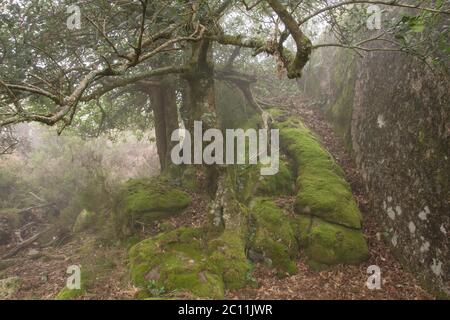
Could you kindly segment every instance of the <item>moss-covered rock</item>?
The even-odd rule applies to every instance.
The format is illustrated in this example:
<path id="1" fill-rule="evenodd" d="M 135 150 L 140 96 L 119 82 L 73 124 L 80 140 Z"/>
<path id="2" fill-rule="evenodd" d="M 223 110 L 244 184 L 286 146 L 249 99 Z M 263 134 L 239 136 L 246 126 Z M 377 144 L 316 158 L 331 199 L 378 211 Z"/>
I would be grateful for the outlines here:
<path id="1" fill-rule="evenodd" d="M 246 170 L 238 172 L 237 168 L 228 168 L 225 175 L 221 176 L 218 182 L 216 198 L 211 204 L 209 210 L 210 224 L 204 228 L 181 228 L 166 231 L 154 237 L 145 240 L 132 247 L 129 252 L 129 258 L 132 282 L 145 291 L 142 295 L 148 297 L 160 296 L 171 297 L 187 293 L 193 297 L 208 298 L 223 298 L 225 289 L 236 289 L 245 286 L 251 278 L 252 266 L 246 256 L 246 243 L 248 212 L 244 204 L 238 200 L 236 184 L 242 179 L 245 185 L 247 181 Z"/>
<path id="2" fill-rule="evenodd" d="M 133 230 L 133 223 L 137 220 L 141 222 L 147 223 L 179 213 L 191 203 L 191 197 L 185 192 L 159 179 L 136 179 L 130 180 L 123 185 L 119 194 L 115 211 L 114 222 L 117 233 L 123 237 L 131 235 Z"/>
<path id="3" fill-rule="evenodd" d="M 168 292 L 185 291 L 196 297 L 209 298 L 222 298 L 224 293 L 224 287 L 222 279 L 220 275 L 210 272 L 211 267 L 208 262 L 208 258 L 205 247 L 202 240 L 203 233 L 201 229 L 180 228 L 170 232 L 161 234 L 155 237 L 147 239 L 132 247 L 129 252 L 131 275 L 133 283 L 139 287 L 147 289 L 150 294 L 159 292 L 161 294 Z"/>
<path id="4" fill-rule="evenodd" d="M 297 212 L 307 214 L 312 214 L 330 222 L 353 228 L 361 228 L 361 216 L 358 208 L 355 202 L 351 191 L 343 179 L 326 171 L 319 172 L 315 173 L 312 171 L 301 175 L 298 182 L 299 190 L 296 201 L 295 206 Z"/>
<path id="5" fill-rule="evenodd" d="M 294 187 L 294 178 L 289 167 L 289 164 L 285 158 L 280 157 L 279 170 L 277 174 L 273 175 L 261 176 L 260 180 L 258 184 L 257 193 L 261 195 L 273 196 L 280 195 L 289 195 L 293 193 Z"/>
<path id="6" fill-rule="evenodd" d="M 308 259 L 308 263 L 315 268 L 320 268 L 331 265 L 340 264 L 355 264 L 364 261 L 368 256 L 368 249 L 361 230 L 361 214 L 357 206 L 350 188 L 344 178 L 344 173 L 310 130 L 306 128 L 300 119 L 286 116 L 283 112 L 275 113 L 277 121 L 274 125 L 280 129 L 281 146 L 294 162 L 297 176 L 297 187 L 298 191 L 295 202 L 295 210 L 298 215 L 292 222 L 295 234 Z"/>
<path id="7" fill-rule="evenodd" d="M 231 289 L 236 289 L 244 287 L 248 282 L 251 275 L 252 267 L 247 258 L 245 252 L 245 239 L 239 232 L 227 230 L 219 237 L 209 242 L 209 250 L 210 252 L 209 265 L 212 271 L 221 274 L 226 288 Z"/>
<path id="8" fill-rule="evenodd" d="M 299 120 L 291 118 L 279 124 L 280 132 L 281 144 L 288 154 L 294 159 L 297 170 L 297 186 L 299 190 L 295 206 L 297 213 L 317 216 L 329 222 L 353 228 L 361 228 L 361 215 L 357 207 L 350 189 L 343 176 L 343 171 L 335 162 L 332 157 L 321 145 L 317 139 Z"/>
<path id="9" fill-rule="evenodd" d="M 290 224 L 290 220 L 276 204 L 269 199 L 261 198 L 257 198 L 252 203 L 250 209 L 254 229 L 250 241 L 251 250 L 266 261 L 269 260 L 269 263 L 284 273 L 294 274 L 297 271 L 295 261 L 298 251 L 298 245 L 294 230 Z"/>
<path id="10" fill-rule="evenodd" d="M 138 179 L 136 180 L 130 180 L 125 184 L 122 195 L 123 197 L 123 210 L 128 214 L 139 216 L 143 216 L 144 215 L 151 218 L 157 218 L 164 214 L 178 212 L 188 206 L 191 202 L 190 196 L 185 192 L 181 190 L 160 182 L 156 179 Z"/>
<path id="11" fill-rule="evenodd" d="M 294 161 L 297 169 L 297 174 L 302 173 L 304 166 L 307 169 L 313 168 L 320 169 L 327 169 L 342 177 L 344 174 L 341 168 L 337 165 L 329 152 L 324 149 L 319 141 L 313 133 L 298 119 L 289 118 L 284 122 L 277 124 L 277 127 L 280 128 L 280 140 L 282 147 Z"/>
<path id="12" fill-rule="evenodd" d="M 301 245 L 305 248 L 305 253 L 308 258 L 308 264 L 314 268 L 319 269 L 324 266 L 339 264 L 356 264 L 360 263 L 368 258 L 368 247 L 361 231 L 326 222 L 322 219 L 313 217 L 299 216 L 295 221 L 301 241 Z"/>

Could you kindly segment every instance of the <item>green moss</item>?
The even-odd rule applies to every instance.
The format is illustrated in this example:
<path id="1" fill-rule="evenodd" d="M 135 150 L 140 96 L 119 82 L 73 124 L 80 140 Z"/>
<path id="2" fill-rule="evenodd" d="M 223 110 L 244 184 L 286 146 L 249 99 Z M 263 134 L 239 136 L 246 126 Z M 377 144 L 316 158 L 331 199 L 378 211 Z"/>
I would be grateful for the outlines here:
<path id="1" fill-rule="evenodd" d="M 198 297 L 207 298 L 222 298 L 224 294 L 224 285 L 222 279 L 218 275 L 212 274 L 208 272 L 202 271 L 204 272 L 197 272 L 176 274 L 174 273 L 169 274 L 167 281 L 169 290 L 187 289 Z"/>
<path id="2" fill-rule="evenodd" d="M 226 231 L 216 238 L 209 241 L 204 240 L 204 229 L 180 228 L 143 241 L 131 248 L 129 252 L 131 276 L 132 282 L 137 286 L 143 288 L 153 296 L 164 294 L 172 294 L 179 292 L 187 292 L 195 297 L 208 298 L 223 298 L 225 288 L 230 289 L 241 288 L 247 284 L 252 270 L 251 265 L 245 255 L 245 241 L 238 233 Z"/>
<path id="3" fill-rule="evenodd" d="M 125 240 L 124 244 L 127 249 L 129 249 L 140 241 L 140 240 L 139 236 L 135 235 L 132 235 Z"/>
<path id="4" fill-rule="evenodd" d="M 163 293 L 168 292 L 186 291 L 197 297 L 222 298 L 224 287 L 222 279 L 220 275 L 210 273 L 207 252 L 201 237 L 203 233 L 201 229 L 180 228 L 170 232 L 161 234 L 153 238 L 146 239 L 133 247 L 129 250 L 131 277 L 134 284 L 142 288 L 147 288 L 150 293 L 155 292 Z"/>
<path id="5" fill-rule="evenodd" d="M 296 237 L 300 247 L 305 247 L 307 244 L 307 231 L 309 231 L 311 227 L 313 221 L 311 217 L 300 215 L 297 216 L 291 220 L 291 225 L 295 232 Z"/>
<path id="6" fill-rule="evenodd" d="M 246 204 L 254 193 L 260 177 L 260 170 L 259 166 L 255 165 L 248 165 L 234 165 L 228 166 L 228 177 L 230 184 L 236 192 L 236 196 L 238 200 Z"/>
<path id="7" fill-rule="evenodd" d="M 291 274 L 297 273 L 295 261 L 298 250 L 298 245 L 294 230 L 291 226 L 289 219 L 277 205 L 269 199 L 257 198 L 252 204 L 250 209 L 253 222 L 255 227 L 255 231 L 250 241 L 250 246 L 254 252 L 261 254 L 266 259 L 270 259 L 272 265 L 281 271 Z"/>
<path id="8" fill-rule="evenodd" d="M 299 244 L 303 248 L 308 260 L 309 265 L 315 269 L 321 269 L 330 265 L 341 264 L 355 264 L 364 261 L 368 256 L 368 249 L 361 230 L 361 215 L 354 199 L 351 189 L 345 180 L 343 171 L 336 163 L 330 154 L 322 147 L 320 142 L 304 124 L 298 119 L 290 117 L 283 117 L 276 125 L 280 130 L 281 145 L 285 152 L 293 159 L 296 171 L 298 192 L 296 196 L 295 210 L 299 215 L 291 223 L 293 229 Z"/>
<path id="9" fill-rule="evenodd" d="M 231 289 L 236 289 L 244 287 L 248 282 L 250 278 L 252 267 L 245 255 L 245 240 L 239 232 L 225 231 L 221 236 L 209 242 L 209 250 L 211 254 L 209 260 L 210 270 L 216 273 L 221 274 L 226 288 Z"/>
<path id="10" fill-rule="evenodd" d="M 353 198 L 352 192 L 343 177 L 344 175 L 342 170 L 335 162 L 332 157 L 321 145 L 317 139 L 299 120 L 290 118 L 279 125 L 280 130 L 281 144 L 286 151 L 295 161 L 298 176 L 297 181 L 298 192 L 295 207 L 297 212 L 301 214 L 310 214 L 321 218 L 330 222 L 353 228 L 361 228 L 361 215 Z"/>
<path id="11" fill-rule="evenodd" d="M 298 174 L 307 169 L 314 168 L 319 170 L 323 169 L 327 169 L 340 176 L 344 175 L 342 170 L 334 161 L 332 157 L 321 145 L 317 138 L 302 124 L 300 120 L 290 118 L 287 121 L 280 124 L 280 138 L 282 146 L 294 160 L 297 166 Z"/>
<path id="12" fill-rule="evenodd" d="M 289 166 L 285 158 L 280 158 L 279 167 L 279 171 L 276 175 L 261 176 L 258 186 L 257 193 L 261 195 L 287 195 L 292 194 L 294 187 L 294 179 L 291 173 Z"/>
<path id="13" fill-rule="evenodd" d="M 284 117 L 285 117 L 285 112 L 283 110 L 276 108 L 271 108 L 264 110 L 269 113 L 269 114 L 274 120 L 279 121 Z"/>
<path id="14" fill-rule="evenodd" d="M 113 224 L 116 235 L 122 238 L 132 236 L 135 226 L 134 224 L 137 219 L 141 222 L 147 223 L 179 213 L 191 203 L 191 197 L 185 192 L 168 184 L 163 177 L 159 179 L 138 179 L 130 180 L 121 187 L 114 212 Z"/>
<path id="15" fill-rule="evenodd" d="M 308 262 L 313 268 L 318 269 L 325 265 L 346 264 L 356 264 L 360 263 L 368 258 L 368 248 L 361 230 L 357 230 L 348 228 L 330 223 L 318 218 L 313 218 L 300 216 L 296 222 L 300 235 L 302 245 L 305 247 L 305 253 L 308 258 Z"/>
<path id="16" fill-rule="evenodd" d="M 312 214 L 322 218 L 327 221 L 354 228 L 361 228 L 361 216 L 352 194 L 344 180 L 336 175 L 324 170 L 316 172 L 312 171 L 300 175 L 298 183 L 299 189 L 295 204 L 296 211 L 300 213 Z"/>
<path id="17" fill-rule="evenodd" d="M 55 298 L 57 300 L 71 300 L 77 298 L 81 296 L 85 293 L 85 291 L 81 289 L 69 289 L 66 287 L 64 287 L 57 295 Z"/>
<path id="18" fill-rule="evenodd" d="M 80 278 L 81 282 L 80 285 L 80 289 L 70 289 L 65 286 L 61 289 L 57 295 L 56 294 L 55 300 L 70 300 L 78 298 L 85 294 L 87 290 L 87 288 L 94 278 L 93 273 L 90 271 L 86 270 L 86 268 L 82 267 L 81 270 L 81 274 Z"/>
<path id="19" fill-rule="evenodd" d="M 155 179 L 139 179 L 135 180 L 131 180 L 126 183 L 122 194 L 123 196 L 123 208 L 127 214 L 141 215 L 144 214 L 151 217 L 157 217 L 162 212 L 177 212 L 187 207 L 191 203 L 191 199 L 189 195 L 183 191 L 162 183 Z"/>
<path id="20" fill-rule="evenodd" d="M 170 232 L 159 234 L 158 236 L 144 240 L 132 247 L 129 252 L 132 280 L 136 285 L 145 287 L 147 281 L 146 274 L 153 268 L 158 266 L 162 263 L 168 263 L 167 268 L 175 267 L 169 263 L 179 257 L 180 261 L 200 256 L 201 252 L 199 248 L 199 240 L 195 239 L 194 229 L 181 228 Z M 186 242 L 186 240 L 193 243 Z"/>
<path id="21" fill-rule="evenodd" d="M 144 300 L 148 299 L 150 300 L 155 299 L 156 301 L 157 297 L 153 298 L 151 297 L 151 293 L 146 289 L 141 289 L 143 290 L 139 290 L 134 296 L 134 299 L 139 300 Z"/>

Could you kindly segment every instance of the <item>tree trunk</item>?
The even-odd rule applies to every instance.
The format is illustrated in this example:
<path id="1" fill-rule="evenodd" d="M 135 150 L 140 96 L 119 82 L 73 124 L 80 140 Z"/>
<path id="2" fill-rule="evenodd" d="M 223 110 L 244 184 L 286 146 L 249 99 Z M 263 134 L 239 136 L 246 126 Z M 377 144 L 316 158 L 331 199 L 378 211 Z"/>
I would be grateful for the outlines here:
<path id="1" fill-rule="evenodd" d="M 183 118 L 186 129 L 193 134 L 194 125 L 194 121 L 202 121 L 202 130 L 204 131 L 210 128 L 220 128 L 216 112 L 215 94 L 214 71 L 211 42 L 207 40 L 203 40 L 192 44 L 187 71 L 183 75 L 186 82 L 186 86 L 183 93 Z M 204 173 L 206 177 L 206 187 L 213 196 L 217 187 L 217 179 L 219 175 L 219 171 L 217 165 L 201 165 L 197 168 Z"/>
<path id="2" fill-rule="evenodd" d="M 214 70 L 212 58 L 212 52 L 211 43 L 205 39 L 192 45 L 191 57 L 188 66 L 188 71 L 183 75 L 187 82 L 187 86 L 185 92 L 184 102 L 186 103 L 185 110 L 187 119 L 186 128 L 191 131 L 194 126 L 194 121 L 203 121 L 203 129 L 213 128 L 217 128 L 218 123 L 216 114 L 215 101 Z"/>
<path id="3" fill-rule="evenodd" d="M 155 132 L 157 148 L 161 169 L 163 172 L 170 164 L 170 152 L 174 144 L 171 140 L 171 135 L 173 131 L 179 128 L 175 87 L 167 83 L 162 82 L 158 85 L 145 85 L 142 87 L 149 96 L 155 120 Z"/>

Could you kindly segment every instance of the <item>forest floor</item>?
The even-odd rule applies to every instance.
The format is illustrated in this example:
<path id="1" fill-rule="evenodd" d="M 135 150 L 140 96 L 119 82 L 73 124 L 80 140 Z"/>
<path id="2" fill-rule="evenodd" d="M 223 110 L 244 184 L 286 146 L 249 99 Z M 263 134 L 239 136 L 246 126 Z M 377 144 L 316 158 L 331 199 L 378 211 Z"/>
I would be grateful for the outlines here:
<path id="1" fill-rule="evenodd" d="M 83 234 L 69 239 L 62 244 L 40 248 L 37 242 L 19 252 L 12 258 L 3 262 L 14 260 L 13 265 L 2 270 L 0 261 L 0 279 L 18 276 L 21 280 L 20 289 L 7 299 L 23 299 L 27 300 L 40 299 L 54 299 L 60 291 L 66 285 L 66 281 L 69 276 L 66 272 L 68 267 L 73 265 L 90 267 L 95 266 L 95 280 L 91 281 L 85 293 L 76 298 L 84 300 L 103 300 L 134 299 L 139 290 L 131 284 L 127 264 L 127 245 L 105 245 L 99 244 L 94 235 Z M 204 197 L 191 192 L 192 204 L 179 215 L 172 217 L 165 221 L 165 229 L 168 225 L 174 229 L 182 226 L 193 227 L 199 227 L 207 223 L 207 201 Z M 141 240 L 157 234 L 162 231 L 162 223 L 156 222 L 151 225 L 146 225 L 136 236 Z M 0 257 L 11 250 L 11 245 L 6 246 L 0 246 Z"/>
<path id="2" fill-rule="evenodd" d="M 325 271 L 318 272 L 313 270 L 300 258 L 297 263 L 298 271 L 296 275 L 279 278 L 275 271 L 259 264 L 255 265 L 254 276 L 257 286 L 226 292 L 226 299 L 434 299 L 419 284 L 417 280 L 399 264 L 380 235 L 382 231 L 369 207 L 369 195 L 365 192 L 360 175 L 352 158 L 318 109 L 308 108 L 306 103 L 298 102 L 293 112 L 303 119 L 306 125 L 320 137 L 324 145 L 343 168 L 364 217 L 364 232 L 369 248 L 370 259 L 359 266 L 337 266 Z M 110 267 L 95 279 L 94 283 L 80 299 L 132 299 L 138 291 L 130 284 L 126 262 L 126 247 L 90 247 L 88 255 L 86 248 L 89 238 L 82 239 L 78 238 L 58 247 L 48 247 L 37 255 L 32 246 L 16 255 L 15 259 L 21 262 L 0 271 L 0 279 L 13 276 L 22 278 L 20 288 L 10 299 L 53 299 L 64 285 L 67 278 L 66 270 L 70 264 L 88 263 L 104 259 Z M 169 220 L 175 228 L 183 225 L 200 226 L 206 221 L 206 201 L 199 198 L 182 214 Z M 380 290 L 369 290 L 366 285 L 368 276 L 366 268 L 371 265 L 378 265 L 381 269 L 382 286 Z M 289 197 L 282 197 L 277 202 L 285 208 L 292 207 L 293 199 Z M 158 232 L 157 224 L 154 229 L 143 233 Z"/>

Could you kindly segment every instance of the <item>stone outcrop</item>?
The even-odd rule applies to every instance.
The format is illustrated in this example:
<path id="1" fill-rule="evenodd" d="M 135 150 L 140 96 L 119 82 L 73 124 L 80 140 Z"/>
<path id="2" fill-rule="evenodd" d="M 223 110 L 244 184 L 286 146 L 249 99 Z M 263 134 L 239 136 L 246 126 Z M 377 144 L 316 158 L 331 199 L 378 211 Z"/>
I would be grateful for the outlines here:
<path id="1" fill-rule="evenodd" d="M 372 211 L 377 217 L 383 229 L 383 234 L 405 266 L 414 271 L 433 292 L 446 296 L 450 295 L 449 274 L 450 248 L 448 231 L 450 227 L 450 195 L 449 191 L 450 155 L 450 104 L 448 91 L 450 81 L 444 70 L 432 70 L 422 62 L 404 53 L 392 52 L 373 52 L 360 58 L 347 51 L 339 49 L 325 49 L 313 59 L 301 86 L 305 93 L 320 104 L 336 129 L 353 153 L 364 180 L 367 191 L 371 197 Z"/>

